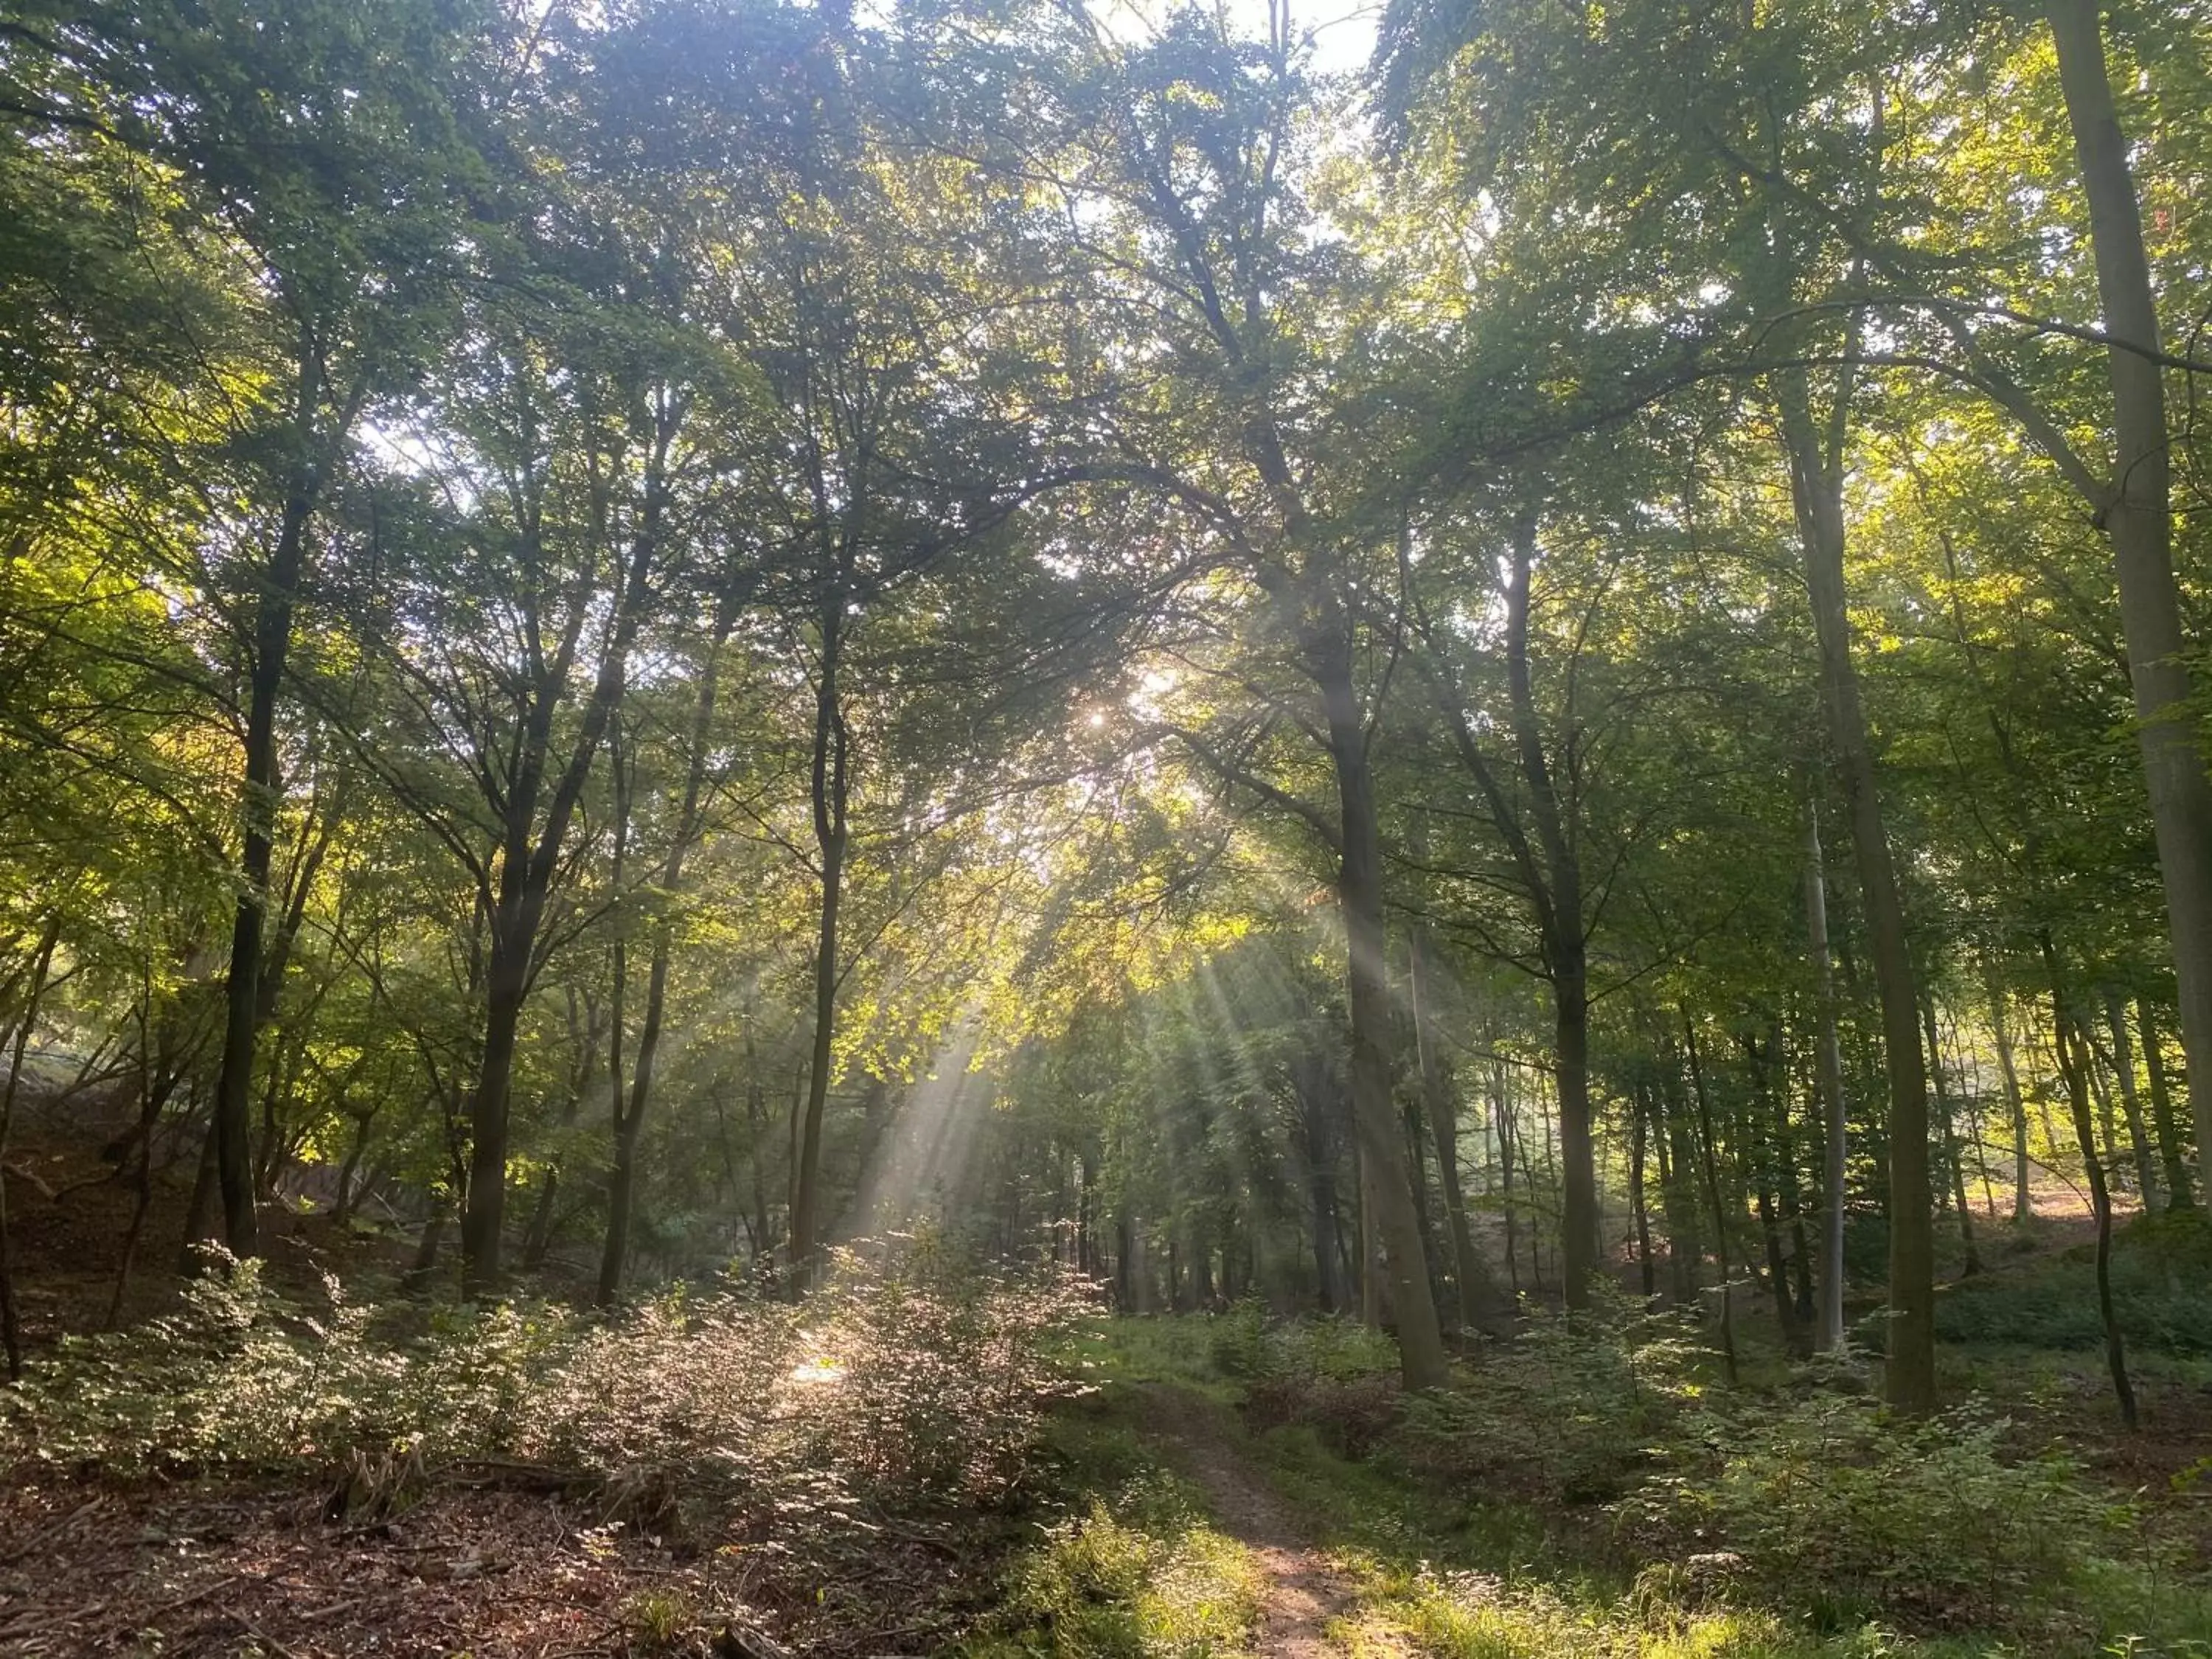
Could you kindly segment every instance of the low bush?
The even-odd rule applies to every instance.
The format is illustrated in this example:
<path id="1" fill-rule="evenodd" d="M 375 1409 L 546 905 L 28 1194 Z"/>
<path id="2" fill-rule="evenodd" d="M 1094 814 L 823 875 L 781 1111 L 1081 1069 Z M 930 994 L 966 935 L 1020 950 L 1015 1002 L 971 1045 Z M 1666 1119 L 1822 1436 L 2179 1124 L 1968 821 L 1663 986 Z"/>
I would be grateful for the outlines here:
<path id="1" fill-rule="evenodd" d="M 1058 1525 L 1015 1565 L 993 1631 L 972 1642 L 965 1651 L 979 1659 L 1047 1652 L 1069 1659 L 1186 1659 L 1242 1651 L 1258 1613 L 1265 1577 L 1245 1548 L 1206 1523 L 1188 1487 L 1173 1477 L 1152 1470 L 1131 1483 L 1110 1504 L 1102 1499 Z"/>
<path id="2" fill-rule="evenodd" d="M 783 1516 L 838 1516 L 856 1501 L 993 1503 L 1012 1489 L 1052 1401 L 1073 1386 L 1061 1357 L 1085 1304 L 1073 1280 L 995 1278 L 949 1263 L 926 1243 L 884 1264 L 842 1258 L 818 1293 L 799 1307 L 733 1291 L 668 1296 L 602 1322 L 545 1305 L 440 1310 L 424 1325 L 349 1300 L 332 1280 L 323 1308 L 304 1308 L 276 1291 L 250 1261 L 196 1281 L 180 1312 L 125 1334 L 67 1340 L 0 1401 L 0 1462 L 120 1475 L 325 1468 L 403 1449 L 417 1468 L 486 1458 L 527 1460 L 600 1480 L 666 1469 L 687 1489 L 715 1491 Z"/>
<path id="3" fill-rule="evenodd" d="M 1661 1466 L 1668 1449 L 1684 1433 L 1684 1418 L 1699 1392 L 1694 1373 L 1705 1355 L 1677 1315 L 1646 1315 L 1621 1304 L 1571 1318 L 1535 1311 L 1521 1334 L 1484 1356 L 1466 1386 L 1415 1399 L 1407 1408 L 1404 1442 L 1410 1462 L 1441 1479 L 1477 1491 L 1556 1504 L 1588 1504 L 1617 1498 Z"/>
<path id="4" fill-rule="evenodd" d="M 1643 1559 L 1727 1563 L 1720 1593 L 1737 1585 L 1829 1629 L 1875 1619 L 1912 1629 L 2048 1630 L 2084 1564 L 2111 1553 L 2127 1517 L 2094 1493 L 2075 1462 L 2058 1451 L 2018 1458 L 2006 1450 L 2011 1424 L 1968 1408 L 1917 1422 L 1897 1422 L 1868 1402 L 1825 1395 L 1730 1419 L 1701 1415 L 1693 1451 L 1613 1507 L 1624 1539 Z"/>
<path id="5" fill-rule="evenodd" d="M 2096 1351 L 2104 1341 L 2093 1261 L 2060 1257 L 2023 1272 L 1990 1275 L 1953 1286 L 1936 1300 L 1937 1336 L 1945 1342 L 2026 1346 L 2064 1351 Z M 2112 1274 L 2116 1316 L 2131 1349 L 2182 1357 L 2212 1356 L 2212 1292 L 2196 1273 L 2183 1273 L 2159 1255 L 2123 1248 L 2114 1255 Z"/>
<path id="6" fill-rule="evenodd" d="M 1346 1455 L 1363 1455 L 1386 1437 L 1398 1421 L 1401 1400 L 1397 1351 L 1389 1338 L 1351 1321 L 1329 1318 L 1266 1325 L 1252 1343 L 1243 1397 L 1247 1418 L 1254 1427 L 1309 1426 L 1326 1443 Z"/>

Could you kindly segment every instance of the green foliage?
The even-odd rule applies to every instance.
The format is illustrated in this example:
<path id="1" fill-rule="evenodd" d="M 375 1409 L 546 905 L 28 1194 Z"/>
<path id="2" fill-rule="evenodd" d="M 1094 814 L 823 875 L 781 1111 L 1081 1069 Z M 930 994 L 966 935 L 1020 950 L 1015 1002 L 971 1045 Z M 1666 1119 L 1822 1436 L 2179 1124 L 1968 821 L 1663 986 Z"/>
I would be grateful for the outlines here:
<path id="1" fill-rule="evenodd" d="M 1617 1305 L 1602 1313 L 1569 1318 L 1534 1311 L 1522 1333 L 1480 1360 L 1468 1386 L 1409 1402 L 1406 1435 L 1409 1458 L 1445 1479 L 1548 1504 L 1587 1504 L 1617 1497 L 1650 1472 L 1662 1448 L 1679 1437 L 1698 1391 L 1695 1373 L 1706 1356 L 1685 1322 L 1674 1316 L 1643 1316 Z"/>
<path id="2" fill-rule="evenodd" d="M 984 1639 L 971 1650 L 980 1656 L 1048 1651 L 1072 1659 L 1191 1659 L 1244 1651 L 1246 1636 L 1257 1614 L 1263 1577 L 1243 1547 L 1208 1524 L 1189 1486 L 1173 1477 L 1152 1469 L 1133 1480 L 1110 1501 L 1095 1499 L 1087 1512 L 1063 1521 L 1015 1565 L 998 1622 L 1006 1634 Z"/>
<path id="3" fill-rule="evenodd" d="M 1919 1422 L 1897 1422 L 1861 1401 L 1820 1395 L 1796 1405 L 1729 1419 L 1705 1414 L 1680 1454 L 1689 1468 L 1656 1478 L 1615 1509 L 1627 1540 L 1673 1563 L 1701 1559 L 1716 1567 L 1722 1595 L 1747 1590 L 1831 1629 L 1874 1618 L 1915 1628 L 2051 1630 L 2061 1626 L 2084 1565 L 2111 1552 L 2126 1537 L 2127 1514 L 2095 1493 L 2077 1462 L 2057 1449 L 2022 1456 L 2011 1449 L 2013 1424 L 1969 1407 Z"/>
<path id="4" fill-rule="evenodd" d="M 1256 1428 L 1292 1425 L 1311 1428 L 1335 1449 L 1358 1456 L 1381 1442 L 1397 1421 L 1401 1400 L 1397 1347 L 1389 1338 L 1350 1319 L 1326 1318 L 1255 1324 L 1256 1310 L 1240 1310 L 1216 1341 L 1216 1356 L 1249 1365 L 1243 1376 L 1245 1413 Z"/>
<path id="5" fill-rule="evenodd" d="M 854 1501 L 995 1503 L 1012 1491 L 1051 1401 L 1072 1385 L 1059 1358 L 1083 1304 L 1060 1280 L 969 1279 L 918 1254 L 871 1267 L 848 1256 L 823 1292 L 802 1309 L 730 1292 L 671 1295 L 600 1324 L 546 1306 L 443 1310 L 410 1333 L 405 1315 L 349 1301 L 331 1282 L 328 1308 L 310 1312 L 273 1290 L 250 1261 L 197 1280 L 181 1312 L 120 1336 L 74 1339 L 33 1367 L 8 1401 L 0 1454 L 10 1463 L 128 1475 L 215 1470 L 320 1471 L 356 1449 L 409 1448 L 430 1468 L 473 1456 L 520 1456 L 609 1482 L 666 1469 L 689 1489 L 796 1516 L 832 1520 Z"/>
<path id="6" fill-rule="evenodd" d="M 2212 1293 L 2206 1287 L 2212 1255 L 2202 1212 L 2193 1210 L 2137 1220 L 2116 1237 L 2111 1277 L 2118 1320 L 2130 1348 L 2192 1358 L 2212 1354 Z M 2085 1246 L 2021 1267 L 1968 1279 L 1952 1286 L 1936 1303 L 1938 1333 L 1947 1341 L 2072 1351 L 2100 1350 L 2104 1339 L 2098 1308 L 2094 1260 Z"/>

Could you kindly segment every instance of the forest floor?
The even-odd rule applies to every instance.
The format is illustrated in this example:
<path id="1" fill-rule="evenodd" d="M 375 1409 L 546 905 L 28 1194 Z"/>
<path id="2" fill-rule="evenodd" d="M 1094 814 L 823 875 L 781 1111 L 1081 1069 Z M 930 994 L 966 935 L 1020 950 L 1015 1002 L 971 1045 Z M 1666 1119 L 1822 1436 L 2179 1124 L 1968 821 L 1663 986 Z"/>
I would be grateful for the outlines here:
<path id="1" fill-rule="evenodd" d="M 1147 1437 L 1166 1460 L 1197 1484 L 1218 1528 L 1243 1547 L 1259 1576 L 1250 1652 L 1271 1659 L 1311 1659 L 1346 1650 L 1334 1638 L 1357 1620 L 1360 1589 L 1355 1581 L 1313 1541 L 1310 1529 L 1288 1506 L 1273 1481 L 1244 1449 L 1231 1408 L 1199 1393 L 1156 1382 L 1137 1385 L 1136 1396 Z M 1406 1651 L 1395 1642 L 1385 1647 L 1368 1646 L 1363 1651 L 1376 1654 Z"/>
<path id="2" fill-rule="evenodd" d="M 351 1654 L 542 1659 L 688 1655 L 884 1656 L 1163 1654 L 1378 1659 L 1413 1653 L 1672 1653 L 1636 1634 L 1616 1589 L 1586 1603 L 1545 1599 L 1570 1571 L 1526 1571 L 1549 1547 L 1546 1516 L 1498 1505 L 1480 1517 L 1368 1461 L 1336 1455 L 1305 1430 L 1258 1427 L 1210 1364 L 1206 1319 L 1115 1321 L 1093 1395 L 1060 1413 L 1063 1437 L 1014 1510 L 854 1530 L 795 1571 L 781 1540 L 705 1524 L 659 1528 L 612 1512 L 606 1491 L 520 1466 L 444 1470 L 386 1519 L 326 1521 L 331 1480 L 36 1479 L 0 1482 L 0 1656 L 132 1655 L 176 1659 L 337 1659 Z M 2176 1301 L 2167 1344 L 2136 1352 L 2143 1431 L 2118 1433 L 2100 1357 L 2084 1336 L 2090 1225 L 2069 1193 L 2039 1191 L 2033 1229 L 1985 1228 L 1985 1273 L 1945 1287 L 1977 1335 L 1943 1348 L 1946 1395 L 1980 1394 L 2039 1431 L 2061 1436 L 2106 1488 L 2134 1498 L 2197 1574 L 2211 1565 L 2212 1375 L 2193 1301 Z M 52 1133 L 34 1120 L 7 1153 L 4 1178 L 33 1351 L 104 1322 L 136 1194 L 100 1139 Z M 288 1282 L 390 1274 L 406 1259 L 404 1236 L 359 1237 L 310 1217 L 272 1216 L 272 1269 Z M 173 1260 L 188 1170 L 165 1147 L 120 1322 L 127 1327 L 174 1305 Z M 1073 1636 L 1056 1595 L 1124 1617 L 1121 1635 Z M 1801 1651 L 1739 1644 L 1714 1625 L 1698 1653 Z M 1771 1348 L 1757 1306 L 1738 1306 L 1740 1327 Z M 1176 1488 L 1164 1509 L 1141 1495 L 1155 1476 Z M 1116 1528 L 1129 1560 L 1101 1562 Z M 1926 1652 L 2005 1652 L 1962 1641 Z"/>

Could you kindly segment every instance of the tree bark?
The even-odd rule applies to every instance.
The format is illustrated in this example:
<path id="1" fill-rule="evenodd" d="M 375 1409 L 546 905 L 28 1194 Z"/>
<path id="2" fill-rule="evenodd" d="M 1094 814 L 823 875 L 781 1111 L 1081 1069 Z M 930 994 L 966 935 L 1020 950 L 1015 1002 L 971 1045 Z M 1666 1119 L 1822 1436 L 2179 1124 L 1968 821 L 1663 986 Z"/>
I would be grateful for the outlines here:
<path id="1" fill-rule="evenodd" d="M 1653 1260 L 1645 1180 L 1650 1110 L 1649 1090 L 1639 1082 L 1632 1096 L 1630 1153 L 1630 1198 L 1643 1296 L 1648 1304 L 1656 1297 L 1656 1265 Z"/>
<path id="2" fill-rule="evenodd" d="M 536 971 L 538 937 L 568 832 L 597 754 L 625 692 L 629 658 L 643 619 L 664 509 L 662 465 L 675 431 L 674 416 L 664 412 L 645 489 L 641 520 L 617 578 L 596 672 L 574 737 L 538 820 L 556 713 L 568 694 L 569 640 L 534 688 L 518 745 L 520 757 L 506 787 L 496 890 L 489 907 L 490 942 L 485 973 L 486 1019 L 479 1073 L 469 1105 L 471 1148 L 461 1223 L 465 1292 L 474 1297 L 495 1291 L 501 1270 L 511 1085 L 520 1020 Z"/>
<path id="3" fill-rule="evenodd" d="M 213 1117 L 217 1186 L 222 1198 L 225 1243 L 234 1257 L 254 1256 L 259 1246 L 253 1191 L 251 1101 L 257 1034 L 262 1018 L 263 923 L 269 900 L 275 831 L 281 788 L 276 726 L 276 703 L 284 677 L 295 594 L 305 562 L 307 533 L 316 492 L 312 475 L 304 466 L 295 475 L 283 507 L 276 544 L 263 575 L 253 627 L 240 809 L 244 828 L 225 999 L 224 1039 L 214 1095 Z M 311 380 L 303 362 L 301 403 L 312 405 Z"/>
<path id="4" fill-rule="evenodd" d="M 2188 1084 L 2212 1075 L 2212 787 L 2192 726 L 2192 689 L 2179 591 L 2172 561 L 2169 441 L 2161 369 L 2153 357 L 2160 344 L 2154 289 L 2142 235 L 2139 204 L 2107 70 L 2098 0 L 2049 0 L 2048 16 L 2089 211 L 2113 405 L 2113 487 L 2099 507 L 2112 544 L 2144 771 L 2167 910 Z M 2212 1186 L 2212 1136 L 2199 1136 L 2200 1177 Z"/>
<path id="5" fill-rule="evenodd" d="M 1474 1327 L 1489 1289 L 1487 1276 L 1474 1249 L 1458 1164 L 1457 1102 L 1449 1064 L 1441 1051 L 1433 995 L 1434 963 L 1432 946 L 1425 928 L 1414 927 L 1409 946 L 1409 984 L 1422 1091 L 1438 1168 L 1439 1182 L 1451 1247 L 1458 1316 L 1463 1329 Z"/>
<path id="6" fill-rule="evenodd" d="M 1935 1406 L 1933 1220 L 1929 1199 L 1928 1085 L 1922 1058 L 1917 1000 L 1900 893 L 1882 817 L 1875 766 L 1852 657 L 1844 570 L 1845 532 L 1841 458 L 1824 452 L 1800 375 L 1786 375 L 1780 391 L 1783 421 L 1821 666 L 1821 678 L 1834 761 L 1842 777 L 1882 1024 L 1888 1085 L 1889 1307 L 1884 1395 L 1899 1410 L 1921 1413 Z"/>
<path id="7" fill-rule="evenodd" d="M 2057 1056 L 2068 1091 L 2073 1123 L 2082 1155 L 2096 1227 L 2095 1271 L 2108 1370 L 2124 1427 L 2132 1431 L 2136 1426 L 2137 1406 L 2125 1361 L 2124 1341 L 2114 1304 L 2110 1273 L 2112 1212 L 2109 1190 L 2097 1147 L 2088 1084 L 2091 1058 L 2069 1013 L 2059 962 L 2048 933 L 2041 940 L 2042 952 L 2051 980 Z"/>
<path id="8" fill-rule="evenodd" d="M 1547 883 L 1537 898 L 1545 959 L 1554 997 L 1556 1076 L 1562 1180 L 1562 1277 L 1565 1304 L 1571 1309 L 1587 1307 L 1598 1263 L 1599 1218 L 1589 1091 L 1589 994 L 1580 860 L 1570 811 L 1565 809 L 1544 747 L 1534 701 L 1529 643 L 1531 588 L 1538 524 L 1536 513 L 1524 510 L 1510 532 L 1505 639 L 1509 693 L 1515 739 L 1546 867 Z"/>
<path id="9" fill-rule="evenodd" d="M 2006 1009 L 2006 994 L 1992 961 L 1985 966 L 1985 993 L 1990 1014 L 1993 1037 L 2005 1092 L 2013 1141 L 2014 1169 L 2014 1222 L 2022 1224 L 2033 1218 L 2028 1144 L 2028 1122 Z"/>
<path id="10" fill-rule="evenodd" d="M 635 1191 L 636 1149 L 649 1098 L 665 1019 L 666 994 L 674 943 L 674 916 L 665 912 L 655 918 L 646 998 L 627 1109 L 617 1095 L 613 1130 L 615 1160 L 610 1180 L 610 1213 L 598 1285 L 598 1301 L 605 1306 L 618 1293 L 627 1263 Z M 684 780 L 672 838 L 659 874 L 662 904 L 672 904 L 680 887 L 687 855 L 698 834 L 721 657 L 737 612 L 726 599 L 718 605 L 714 634 L 701 669 L 690 726 Z"/>
<path id="11" fill-rule="evenodd" d="M 1388 1038 L 1390 1018 L 1380 831 L 1367 745 L 1368 733 L 1354 689 L 1348 629 L 1329 629 L 1315 654 L 1316 682 L 1322 691 L 1339 795 L 1341 823 L 1338 897 L 1346 940 L 1352 1115 L 1364 1164 L 1372 1173 L 1377 1225 L 1384 1251 L 1405 1385 L 1416 1390 L 1442 1386 L 1449 1376 L 1440 1326 L 1430 1290 L 1403 1141 L 1392 1098 Z"/>
<path id="12" fill-rule="evenodd" d="M 2188 1164 L 2173 1111 L 2160 1036 L 2152 1017 L 2148 998 L 2137 997 L 2136 1013 L 2148 1083 L 2153 1119 L 2166 1180 L 2167 1203 L 2173 1209 L 2191 1208 L 2195 1201 Z"/>
<path id="13" fill-rule="evenodd" d="M 1804 882 L 1809 956 L 1813 968 L 1816 1035 L 1815 1075 L 1823 1121 L 1823 1162 L 1820 1297 L 1816 1346 L 1821 1352 L 1840 1352 L 1844 1345 L 1844 1207 L 1848 1151 L 1848 1121 L 1844 1092 L 1834 979 L 1826 920 L 1826 876 L 1816 801 L 1808 801 Z"/>
<path id="14" fill-rule="evenodd" d="M 1713 1121 L 1692 1023 L 1686 1010 L 1681 1015 L 1685 1049 L 1697 1115 L 1700 1158 L 1707 1198 L 1716 1227 L 1716 1257 L 1721 1280 L 1719 1333 L 1726 1379 L 1732 1388 L 1738 1383 L 1738 1362 L 1733 1322 L 1733 1279 L 1729 1237 L 1731 1218 L 1723 1202 L 1718 1176 Z"/>
<path id="15" fill-rule="evenodd" d="M 2156 1161 L 2144 1120 L 2136 1073 L 2134 1052 L 2125 1001 L 2118 990 L 2108 987 L 2104 998 L 2106 1017 L 2113 1047 L 2112 1061 L 2143 1209 L 2148 1215 L 2156 1207 L 2158 1181 Z"/>
<path id="16" fill-rule="evenodd" d="M 1950 1179 L 1962 1249 L 1962 1277 L 1972 1277 L 1982 1272 L 1970 1206 L 1967 1200 L 1963 1162 L 1954 1122 L 1933 997 L 1923 993 L 1922 1009 L 1929 1063 L 1942 1146 Z"/>
<path id="17" fill-rule="evenodd" d="M 821 1142 L 832 1060 L 839 978 L 838 933 L 844 868 L 849 846 L 849 735 L 841 703 L 845 595 L 842 581 L 830 584 L 821 611 L 822 652 L 817 686 L 811 785 L 813 824 L 817 848 L 820 899 L 814 969 L 814 1024 L 811 1067 L 794 1175 L 791 1253 L 794 1289 L 803 1289 L 811 1280 L 819 1243 Z"/>
<path id="18" fill-rule="evenodd" d="M 22 1007 L 15 1021 L 7 1079 L 0 1095 L 0 1348 L 3 1348 L 10 1382 L 21 1379 L 22 1360 L 19 1310 L 14 1284 L 9 1221 L 7 1206 L 4 1156 L 27 1051 L 64 922 L 58 909 L 48 920 L 31 968 Z"/>

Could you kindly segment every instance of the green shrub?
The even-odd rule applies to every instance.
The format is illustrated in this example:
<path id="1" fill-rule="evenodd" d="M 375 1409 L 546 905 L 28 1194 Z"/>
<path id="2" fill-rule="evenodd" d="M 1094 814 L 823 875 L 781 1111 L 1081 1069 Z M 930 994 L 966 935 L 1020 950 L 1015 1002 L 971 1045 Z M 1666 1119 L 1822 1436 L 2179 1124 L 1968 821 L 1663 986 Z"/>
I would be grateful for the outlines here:
<path id="1" fill-rule="evenodd" d="M 443 1310 L 412 1333 L 326 1281 L 326 1306 L 311 1311 L 278 1295 L 250 1261 L 196 1281 L 180 1313 L 125 1334 L 65 1340 L 0 1401 L 0 1462 L 122 1474 L 331 1468 L 357 1451 L 407 1446 L 423 1466 L 490 1456 L 534 1460 L 605 1480 L 661 1469 L 687 1489 L 714 1492 L 781 1516 L 836 1519 L 860 1498 L 988 1504 L 1011 1492 L 1052 1401 L 1073 1385 L 1062 1358 L 1085 1304 L 1073 1280 L 1000 1278 L 963 1272 L 921 1248 L 883 1265 L 842 1257 L 821 1291 L 800 1308 L 733 1292 L 668 1296 L 601 1323 L 543 1305 Z"/>
<path id="2" fill-rule="evenodd" d="M 1363 1455 L 1381 1442 L 1399 1420 L 1401 1395 L 1397 1352 L 1391 1340 L 1351 1320 L 1325 1318 L 1274 1323 L 1261 1330 L 1246 1376 L 1244 1409 L 1254 1427 L 1309 1426 L 1331 1447 L 1349 1456 Z"/>
<path id="3" fill-rule="evenodd" d="M 1009 1577 L 1008 1594 L 994 1622 L 998 1636 L 983 1638 L 971 1650 L 984 1655 L 1048 1652 L 1070 1659 L 1190 1659 L 1241 1652 L 1258 1612 L 1265 1578 L 1246 1549 L 1206 1524 L 1187 1486 L 1156 1470 L 1133 1481 L 1111 1504 L 1095 1499 L 1089 1510 L 1050 1529 L 1042 1543 L 1020 1559 Z"/>
<path id="4" fill-rule="evenodd" d="M 2046 1627 L 2084 1564 L 2107 1551 L 2124 1518 L 2092 1492 L 2074 1461 L 2057 1452 L 2014 1459 L 2003 1449 L 2010 1423 L 1966 1408 L 1916 1423 L 1898 1423 L 1864 1401 L 1821 1396 L 1733 1422 L 1703 1418 L 1696 1451 L 1681 1471 L 1654 1479 L 1613 1510 L 1626 1540 L 1648 1559 L 1729 1558 L 1760 1598 L 1832 1628 L 1872 1617 L 1920 1629 Z"/>
<path id="5" fill-rule="evenodd" d="M 1704 1354 L 1678 1316 L 1645 1315 L 1618 1304 L 1569 1318 L 1534 1310 L 1520 1335 L 1484 1356 L 1465 1386 L 1414 1399 L 1407 1407 L 1405 1443 L 1410 1462 L 1446 1482 L 1550 1504 L 1588 1504 L 1619 1497 L 1656 1468 L 1666 1448 L 1682 1433 L 1684 1415 L 1698 1393 L 1693 1374 Z"/>
<path id="6" fill-rule="evenodd" d="M 1222 1376 L 1242 1381 L 1258 1376 L 1264 1365 L 1268 1324 L 1265 1304 L 1256 1298 L 1245 1298 L 1212 1322 L 1209 1350 L 1212 1365 Z"/>
<path id="7" fill-rule="evenodd" d="M 1938 1338 L 1952 1343 L 2009 1345 L 2060 1350 L 2094 1351 L 2103 1346 L 2094 1263 L 2058 1258 L 2026 1273 L 1988 1276 L 1953 1286 L 1936 1300 Z M 2167 1260 L 2142 1250 L 2124 1249 L 2115 1254 L 2112 1273 L 2116 1316 L 2131 1349 L 2199 1358 L 2212 1353 L 2212 1291 L 2194 1272 L 2184 1275 Z"/>

